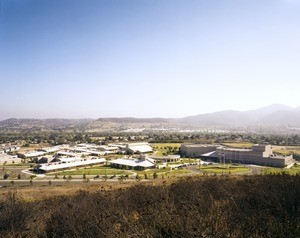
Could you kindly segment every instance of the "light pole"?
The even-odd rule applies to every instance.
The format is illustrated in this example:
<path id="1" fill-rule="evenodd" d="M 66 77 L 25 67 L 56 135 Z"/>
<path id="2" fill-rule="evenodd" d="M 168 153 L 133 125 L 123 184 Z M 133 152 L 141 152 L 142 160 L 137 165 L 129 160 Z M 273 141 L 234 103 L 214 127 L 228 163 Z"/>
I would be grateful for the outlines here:
<path id="1" fill-rule="evenodd" d="M 222 152 L 221 157 L 223 160 L 222 172 L 222 176 L 224 174 L 225 164 L 225 156 L 226 156 L 224 152 L 223 154 Z"/>

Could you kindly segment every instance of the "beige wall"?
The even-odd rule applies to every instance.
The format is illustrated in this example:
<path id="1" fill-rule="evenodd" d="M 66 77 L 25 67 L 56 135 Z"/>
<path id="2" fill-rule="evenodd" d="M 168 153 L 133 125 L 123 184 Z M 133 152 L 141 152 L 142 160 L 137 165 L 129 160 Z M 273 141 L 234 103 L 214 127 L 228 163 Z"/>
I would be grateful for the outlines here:
<path id="1" fill-rule="evenodd" d="M 220 153 L 219 158 L 221 158 L 222 154 L 225 156 L 225 160 L 228 161 L 244 163 L 251 163 L 260 165 L 271 166 L 280 167 L 284 167 L 290 164 L 294 161 L 292 156 L 284 157 L 279 156 L 277 157 L 271 156 L 273 153 L 271 146 L 267 145 L 269 146 L 266 146 L 266 151 L 263 151 L 261 146 L 255 148 L 254 147 L 252 151 L 243 151 L 235 150 L 237 151 L 222 149 L 218 149 L 217 152 L 219 155 Z"/>
<path id="2" fill-rule="evenodd" d="M 188 157 L 201 157 L 201 155 L 211 152 L 216 151 L 214 157 L 220 160 L 224 157 L 227 162 L 232 161 L 232 162 L 249 163 L 261 165 L 280 167 L 284 167 L 294 162 L 292 155 L 287 157 L 277 156 L 279 157 L 273 156 L 273 151 L 271 145 L 259 145 L 253 146 L 252 150 L 244 150 L 224 149 L 218 148 L 214 145 L 209 145 L 205 146 L 200 144 L 198 145 L 181 145 L 181 155 Z"/>
<path id="3" fill-rule="evenodd" d="M 216 150 L 217 148 L 217 146 L 211 146 L 197 145 L 199 146 L 193 145 L 181 145 L 181 155 L 183 155 L 187 157 L 199 157 L 203 154 L 211 152 Z"/>

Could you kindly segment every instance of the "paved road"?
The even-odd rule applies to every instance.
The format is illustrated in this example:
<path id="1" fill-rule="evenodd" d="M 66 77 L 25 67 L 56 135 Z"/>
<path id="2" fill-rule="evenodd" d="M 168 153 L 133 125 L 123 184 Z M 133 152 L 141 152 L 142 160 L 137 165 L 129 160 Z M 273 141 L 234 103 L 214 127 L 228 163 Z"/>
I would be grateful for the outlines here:
<path id="1" fill-rule="evenodd" d="M 203 172 L 197 168 L 199 168 L 199 166 L 195 165 L 193 166 L 187 166 L 186 169 L 191 172 L 197 174 L 203 174 Z"/>
<path id="2" fill-rule="evenodd" d="M 31 180 L 11 180 L 7 179 L 9 180 L 0 180 L 0 187 L 3 186 L 7 187 L 16 186 L 30 186 L 34 185 L 43 186 L 49 185 L 49 182 L 50 180 L 32 180 L 32 182 L 29 181 Z M 76 179 L 68 181 L 60 179 L 61 180 L 51 180 L 52 185 L 65 185 L 69 183 L 84 183 L 83 179 L 79 180 Z M 91 183 L 97 183 L 102 182 L 102 180 L 90 180 Z"/>
<path id="3" fill-rule="evenodd" d="M 249 167 L 251 172 L 248 173 L 251 174 L 256 175 L 258 174 L 262 174 L 264 170 L 266 167 L 255 165 L 245 165 L 245 167 Z"/>

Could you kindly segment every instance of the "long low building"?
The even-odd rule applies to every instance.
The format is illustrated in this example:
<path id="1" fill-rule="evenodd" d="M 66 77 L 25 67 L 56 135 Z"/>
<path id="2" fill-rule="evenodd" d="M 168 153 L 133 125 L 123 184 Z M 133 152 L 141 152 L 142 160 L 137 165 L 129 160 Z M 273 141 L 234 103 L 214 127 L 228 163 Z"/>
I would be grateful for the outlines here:
<path id="1" fill-rule="evenodd" d="M 18 151 L 20 148 L 19 146 L 3 146 L 0 150 L 0 155 L 2 153 L 6 153 Z"/>
<path id="2" fill-rule="evenodd" d="M 58 146 L 54 146 L 56 147 L 43 148 L 37 149 L 37 151 L 41 151 L 47 153 L 54 153 L 60 150 L 61 148 Z"/>
<path id="3" fill-rule="evenodd" d="M 32 152 L 18 153 L 17 152 L 18 157 L 26 159 L 24 158 L 32 158 L 44 155 L 47 153 L 40 151 L 30 151 Z"/>
<path id="4" fill-rule="evenodd" d="M 59 170 L 70 169 L 75 167 L 79 167 L 89 165 L 102 164 L 106 162 L 106 159 L 102 158 L 98 158 L 86 160 L 74 160 L 74 158 L 72 158 L 72 162 L 68 162 L 64 163 L 60 162 L 56 163 L 44 164 L 36 166 L 35 171 L 39 173 L 45 173 L 54 171 Z"/>
<path id="5" fill-rule="evenodd" d="M 285 167 L 290 165 L 295 162 L 292 155 L 288 156 L 283 156 L 274 154 L 271 145 L 254 145 L 251 149 L 247 149 L 227 148 L 223 146 L 210 146 L 198 144 L 192 145 L 183 145 L 181 151 L 182 155 L 186 156 L 196 157 L 204 159 L 208 159 L 221 162 L 231 162 L 247 164 L 253 164 L 266 166 L 281 167 Z"/>
<path id="6" fill-rule="evenodd" d="M 160 156 L 150 155 L 152 156 L 148 156 L 156 162 L 161 163 L 167 163 L 167 162 L 169 163 L 176 162 L 180 161 L 180 155 L 174 155 Z"/>
<path id="7" fill-rule="evenodd" d="M 22 161 L 22 159 L 21 159 L 16 156 L 9 155 L 5 153 L 1 154 L 0 155 L 0 165 L 7 164 L 21 163 Z"/>

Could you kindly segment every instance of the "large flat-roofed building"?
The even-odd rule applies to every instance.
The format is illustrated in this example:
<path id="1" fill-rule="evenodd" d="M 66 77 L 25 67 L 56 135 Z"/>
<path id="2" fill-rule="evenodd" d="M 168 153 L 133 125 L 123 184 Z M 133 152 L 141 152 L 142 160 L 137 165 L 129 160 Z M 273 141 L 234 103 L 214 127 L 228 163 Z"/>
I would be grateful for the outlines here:
<path id="1" fill-rule="evenodd" d="M 182 156 L 189 157 L 201 157 L 203 154 L 211 152 L 216 150 L 218 146 L 216 145 L 195 144 L 194 144 L 182 144 L 180 150 Z"/>
<path id="2" fill-rule="evenodd" d="M 138 143 L 130 143 L 126 144 L 126 148 L 127 152 L 134 153 L 149 153 L 153 152 L 153 150 L 149 143 L 147 142 L 140 142 Z"/>
<path id="3" fill-rule="evenodd" d="M 83 159 L 81 158 L 68 158 L 71 160 L 69 160 L 61 158 L 60 159 L 61 162 L 51 163 L 49 163 L 37 165 L 34 169 L 37 173 L 45 173 L 60 170 L 71 169 L 76 167 L 80 167 L 90 165 L 104 164 L 106 161 L 106 159 L 102 158 Z"/>
<path id="4" fill-rule="evenodd" d="M 9 155 L 5 153 L 1 153 L 3 154 L 0 154 L 0 165 L 7 164 L 21 163 L 22 161 L 22 159 L 21 159 L 16 156 Z"/>
<path id="5" fill-rule="evenodd" d="M 17 153 L 18 157 L 20 158 L 29 159 L 27 158 L 32 158 L 45 155 L 47 153 L 40 151 L 31 151 L 29 152 L 21 153 Z"/>
<path id="6" fill-rule="evenodd" d="M 245 149 L 229 148 L 219 145 L 219 146 L 195 144 L 193 145 L 181 145 L 181 154 L 187 157 L 197 157 L 205 159 L 211 159 L 211 160 L 223 162 L 223 161 L 236 163 L 251 164 L 261 165 L 266 166 L 281 167 L 285 167 L 290 165 L 294 163 L 293 155 L 287 156 L 283 156 L 274 154 L 271 145 L 262 144 L 260 145 L 255 145 L 250 149 Z"/>
<path id="7" fill-rule="evenodd" d="M 271 145 L 255 145 L 250 149 L 244 149 L 222 148 L 217 148 L 216 152 L 211 156 L 215 155 L 218 159 L 222 160 L 235 162 L 247 164 L 255 164 L 267 166 L 281 167 L 285 167 L 295 162 L 292 155 L 288 156 L 283 156 L 274 154 Z"/>

